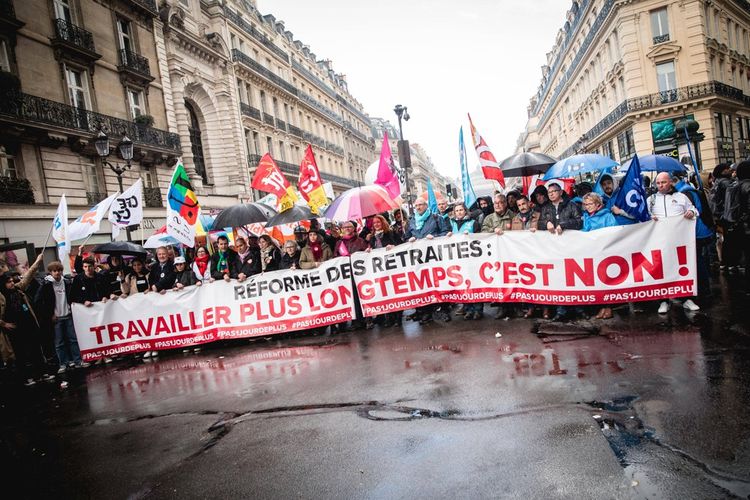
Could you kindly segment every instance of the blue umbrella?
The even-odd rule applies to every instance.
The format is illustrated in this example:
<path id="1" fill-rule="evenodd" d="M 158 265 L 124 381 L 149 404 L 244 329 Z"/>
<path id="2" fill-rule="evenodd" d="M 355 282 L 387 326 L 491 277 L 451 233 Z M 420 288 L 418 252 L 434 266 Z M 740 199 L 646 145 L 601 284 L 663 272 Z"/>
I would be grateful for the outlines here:
<path id="1" fill-rule="evenodd" d="M 674 158 L 667 156 L 650 154 L 652 155 L 639 156 L 640 167 L 642 171 L 669 172 L 685 172 L 686 170 L 685 166 Z M 622 171 L 627 171 L 632 160 L 632 158 L 623 165 Z"/>
<path id="2" fill-rule="evenodd" d="M 543 180 L 548 180 L 558 178 L 572 178 L 580 174 L 599 171 L 619 165 L 617 162 L 606 156 L 595 154 L 581 154 L 574 155 L 559 161 L 552 166 L 544 175 Z"/>

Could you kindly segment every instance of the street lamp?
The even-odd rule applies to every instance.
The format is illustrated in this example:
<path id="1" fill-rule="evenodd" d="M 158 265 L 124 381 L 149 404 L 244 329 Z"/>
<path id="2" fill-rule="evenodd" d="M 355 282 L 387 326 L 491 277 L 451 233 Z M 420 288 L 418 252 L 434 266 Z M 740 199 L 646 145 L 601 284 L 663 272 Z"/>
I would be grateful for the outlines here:
<path id="1" fill-rule="evenodd" d="M 106 160 L 110 153 L 109 138 L 101 129 L 94 143 L 97 152 L 103 164 L 108 166 L 115 174 L 117 178 L 120 193 L 124 192 L 123 191 L 122 174 L 131 168 L 131 163 L 133 156 L 133 142 L 127 136 L 123 136 L 118 146 L 120 155 L 125 162 L 125 165 L 114 164 Z M 129 227 L 125 227 L 128 241 L 131 241 L 131 233 Z"/>
<path id="2" fill-rule="evenodd" d="M 402 119 L 406 121 L 410 120 L 410 115 L 408 114 L 407 107 L 398 104 L 394 107 L 394 111 L 397 116 L 398 120 L 400 138 L 398 145 L 399 161 L 404 173 L 404 182 L 406 187 L 407 203 L 410 218 L 413 214 L 411 187 L 409 181 L 409 171 L 411 167 L 411 161 L 408 141 L 405 141 L 403 136 Z"/>

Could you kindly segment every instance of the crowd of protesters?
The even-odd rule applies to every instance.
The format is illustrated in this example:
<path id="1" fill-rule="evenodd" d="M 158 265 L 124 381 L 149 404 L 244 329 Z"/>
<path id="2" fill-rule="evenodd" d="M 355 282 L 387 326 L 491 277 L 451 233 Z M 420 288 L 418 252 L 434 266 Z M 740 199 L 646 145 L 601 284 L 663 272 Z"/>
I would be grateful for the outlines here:
<path id="1" fill-rule="evenodd" d="M 469 208 L 462 202 L 451 204 L 439 199 L 437 212 L 430 211 L 425 197 L 415 200 L 413 217 L 401 209 L 366 218 L 361 227 L 354 220 L 321 228 L 316 220 L 311 220 L 309 230 L 301 224 L 281 247 L 269 235 L 236 237 L 232 246 L 226 234 L 218 237 L 214 251 L 202 246 L 195 249 L 188 258 L 165 246 L 157 249 L 151 263 L 138 256 L 127 261 L 116 255 L 108 256 L 106 263 L 98 263 L 91 257 L 76 256 L 73 280 L 63 276 L 63 264 L 54 261 L 47 266 L 48 273 L 41 281 L 35 278 L 42 263 L 40 255 L 24 274 L 10 272 L 1 258 L 0 343 L 3 365 L 29 385 L 53 377 L 50 365 L 57 365 L 57 373 L 90 366 L 81 359 L 72 320 L 71 305 L 121 300 L 138 293 L 164 293 L 217 280 L 242 281 L 261 273 L 286 269 L 312 269 L 332 258 L 380 248 L 389 248 L 403 243 L 458 234 L 491 233 L 500 235 L 507 231 L 548 231 L 557 235 L 570 230 L 591 231 L 635 222 L 613 203 L 617 193 L 617 182 L 610 174 L 603 174 L 596 188 L 585 181 L 573 187 L 573 193 L 567 193 L 561 181 L 535 187 L 528 197 L 516 191 L 481 198 Z M 689 311 L 696 311 L 711 301 L 710 270 L 712 263 L 723 272 L 741 277 L 745 292 L 750 294 L 750 274 L 746 267 L 750 258 L 750 160 L 735 165 L 720 164 L 706 177 L 701 190 L 685 177 L 659 172 L 652 183 L 643 182 L 649 190 L 647 205 L 652 219 L 679 216 L 696 220 L 698 296 L 676 302 Z M 457 315 L 471 321 L 482 318 L 487 306 L 496 308 L 495 319 L 537 316 L 554 320 L 595 317 L 604 320 L 613 318 L 613 308 L 606 304 L 591 308 L 498 303 L 442 304 L 419 307 L 413 314 L 391 313 L 364 319 L 355 293 L 356 319 L 349 324 L 334 325 L 331 332 L 400 324 L 403 319 L 425 323 L 450 320 Z M 657 313 L 667 314 L 672 301 L 658 303 Z M 158 351 L 144 352 L 143 358 L 158 356 Z"/>

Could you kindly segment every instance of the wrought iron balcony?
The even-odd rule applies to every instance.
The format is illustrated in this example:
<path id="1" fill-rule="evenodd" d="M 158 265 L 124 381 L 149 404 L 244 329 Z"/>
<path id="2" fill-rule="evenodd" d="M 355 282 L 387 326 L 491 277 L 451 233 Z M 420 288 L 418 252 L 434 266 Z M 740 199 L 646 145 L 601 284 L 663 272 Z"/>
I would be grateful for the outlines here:
<path id="1" fill-rule="evenodd" d="M 148 59 L 134 52 L 124 49 L 119 50 L 120 58 L 120 66 L 117 68 L 122 72 L 128 72 L 132 76 L 142 80 L 147 83 L 154 79 L 151 75 Z"/>
<path id="2" fill-rule="evenodd" d="M 33 189 L 28 179 L 18 178 L 8 176 L 0 175 L 0 203 L 17 204 L 34 204 L 35 202 Z"/>
<path id="3" fill-rule="evenodd" d="M 134 122 L 82 109 L 28 94 L 20 93 L 12 96 L 0 96 L 0 120 L 5 121 L 17 122 L 23 124 L 37 124 L 40 129 L 48 131 L 53 128 L 64 131 L 76 131 L 77 135 L 83 135 L 93 138 L 102 130 L 112 137 L 126 135 L 136 144 L 150 149 L 178 155 L 180 151 L 180 140 L 177 134 L 158 129 L 136 125 Z"/>
<path id="4" fill-rule="evenodd" d="M 325 141 L 321 138 L 311 133 L 307 132 L 303 132 L 303 139 L 309 143 L 317 146 L 323 148 L 325 148 Z"/>
<path id="5" fill-rule="evenodd" d="M 331 97 L 335 99 L 337 95 L 335 91 L 296 60 L 292 60 L 292 67 L 299 72 L 309 80 L 315 83 L 319 88 L 325 92 Z"/>
<path id="6" fill-rule="evenodd" d="M 290 124 L 288 127 L 290 133 L 295 136 L 299 138 L 303 138 L 303 131 L 299 128 Z"/>
<path id="7" fill-rule="evenodd" d="M 653 43 L 654 45 L 664 43 L 669 41 L 670 40 L 670 36 L 668 33 L 663 35 L 653 37 Z"/>
<path id="8" fill-rule="evenodd" d="M 242 52 L 237 49 L 232 49 L 232 57 L 233 61 L 238 62 L 246 66 L 256 73 L 262 76 L 271 82 L 293 95 L 298 96 L 298 89 L 263 66 Z"/>
<path id="9" fill-rule="evenodd" d="M 158 16 L 158 9 L 156 4 L 156 0 L 128 0 L 132 5 L 138 8 L 148 14 L 154 17 Z"/>
<path id="10" fill-rule="evenodd" d="M 99 59 L 101 56 L 95 52 L 94 40 L 92 33 L 73 24 L 64 19 L 55 19 L 55 28 L 56 38 L 52 41 L 55 44 L 77 52 L 80 55 L 93 60 Z"/>
<path id="11" fill-rule="evenodd" d="M 276 127 L 281 130 L 285 131 L 287 130 L 287 126 L 285 122 L 277 118 L 276 121 Z"/>
<path id="12" fill-rule="evenodd" d="M 350 112 L 358 117 L 369 127 L 371 123 L 369 119 L 366 115 L 346 101 L 342 96 L 337 96 L 336 98 L 339 103 L 343 106 Z"/>
<path id="13" fill-rule="evenodd" d="M 244 116 L 248 116 L 257 120 L 261 122 L 261 113 L 258 109 L 253 107 L 248 104 L 244 103 L 240 103 L 241 112 Z"/>
<path id="14" fill-rule="evenodd" d="M 271 126 L 275 126 L 275 122 L 274 117 L 266 113 L 263 113 L 263 122 Z"/>
<path id="15" fill-rule="evenodd" d="M 345 129 L 352 133 L 354 135 L 361 140 L 361 141 L 370 143 L 371 139 L 373 138 L 369 138 L 364 134 L 356 129 L 350 122 L 346 121 L 345 120 L 344 125 Z"/>
<path id="16" fill-rule="evenodd" d="M 744 94 L 742 90 L 716 81 L 710 81 L 702 83 L 628 99 L 619 104 L 615 109 L 588 131 L 575 143 L 563 152 L 560 157 L 564 158 L 580 150 L 586 144 L 597 138 L 601 134 L 631 112 L 650 110 L 665 105 L 713 96 L 725 98 L 744 103 L 746 107 L 750 102 L 750 96 Z"/>
<path id="17" fill-rule="evenodd" d="M 289 61 L 288 54 L 281 49 L 272 42 L 269 37 L 262 33 L 245 20 L 237 13 L 233 11 L 229 8 L 225 6 L 224 10 L 225 16 L 232 22 L 252 37 L 260 42 L 272 52 L 287 62 Z"/>
<path id="18" fill-rule="evenodd" d="M 335 122 L 340 125 L 343 123 L 343 118 L 339 115 L 322 104 L 316 100 L 311 96 L 307 94 L 302 91 L 298 91 L 299 99 L 322 113 L 329 118 Z"/>
<path id="19" fill-rule="evenodd" d="M 159 186 L 155 187 L 144 187 L 143 190 L 144 201 L 145 207 L 154 208 L 159 208 L 163 207 L 162 195 Z"/>
<path id="20" fill-rule="evenodd" d="M 361 185 L 361 183 L 355 180 L 332 174 L 324 173 L 326 172 L 321 172 L 321 177 L 326 181 L 334 183 L 341 185 L 353 187 L 357 187 Z"/>

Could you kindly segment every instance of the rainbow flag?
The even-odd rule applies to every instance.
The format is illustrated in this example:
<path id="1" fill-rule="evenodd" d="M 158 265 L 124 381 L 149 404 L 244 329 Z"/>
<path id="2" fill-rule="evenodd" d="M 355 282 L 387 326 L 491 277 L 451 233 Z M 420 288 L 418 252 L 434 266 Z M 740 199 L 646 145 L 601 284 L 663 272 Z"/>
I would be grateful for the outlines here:
<path id="1" fill-rule="evenodd" d="M 193 248 L 196 234 L 196 227 L 200 210 L 200 206 L 184 166 L 180 159 L 176 166 L 168 192 L 167 201 L 167 234 L 177 239 L 180 243 Z"/>

